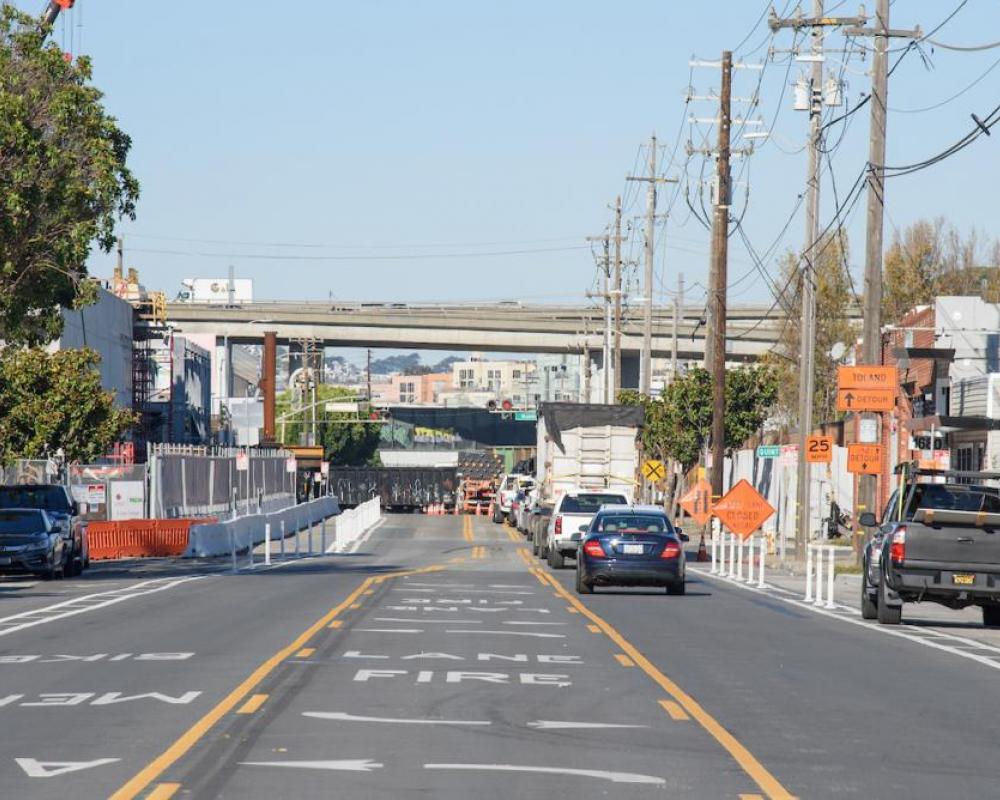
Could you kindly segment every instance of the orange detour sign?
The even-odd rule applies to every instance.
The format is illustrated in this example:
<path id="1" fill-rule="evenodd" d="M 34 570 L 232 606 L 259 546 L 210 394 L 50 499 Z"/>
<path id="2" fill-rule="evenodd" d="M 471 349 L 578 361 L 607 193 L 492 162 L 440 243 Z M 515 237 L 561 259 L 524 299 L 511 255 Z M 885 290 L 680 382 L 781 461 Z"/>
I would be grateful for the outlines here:
<path id="1" fill-rule="evenodd" d="M 889 366 L 844 366 L 838 368 L 838 389 L 880 389 L 889 390 L 895 393 L 898 387 L 898 381 L 897 368 Z"/>
<path id="2" fill-rule="evenodd" d="M 707 480 L 701 479 L 687 492 L 680 499 L 679 504 L 692 518 L 698 525 L 704 525 L 712 517 L 712 499 L 711 485 Z"/>
<path id="3" fill-rule="evenodd" d="M 847 466 L 848 472 L 856 474 L 879 474 L 882 461 L 882 446 L 877 444 L 848 444 L 848 461 Z"/>
<path id="4" fill-rule="evenodd" d="M 831 463 L 833 451 L 833 439 L 829 436 L 814 435 L 807 438 L 806 453 L 806 463 Z"/>
<path id="5" fill-rule="evenodd" d="M 775 509 L 745 480 L 741 480 L 714 506 L 713 513 L 726 527 L 743 539 L 745 539 L 759 529 L 763 523 L 775 513 Z"/>
<path id="6" fill-rule="evenodd" d="M 866 411 L 879 412 L 892 411 L 896 405 L 894 389 L 874 389 L 840 388 L 837 393 L 837 410 L 861 412 Z"/>

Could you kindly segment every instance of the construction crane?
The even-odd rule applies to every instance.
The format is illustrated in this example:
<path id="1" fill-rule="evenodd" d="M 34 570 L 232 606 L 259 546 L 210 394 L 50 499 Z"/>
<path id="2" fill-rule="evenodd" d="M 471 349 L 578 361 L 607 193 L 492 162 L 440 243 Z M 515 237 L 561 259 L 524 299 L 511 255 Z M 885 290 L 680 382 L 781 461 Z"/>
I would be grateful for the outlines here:
<path id="1" fill-rule="evenodd" d="M 42 20 L 42 27 L 49 30 L 63 10 L 68 10 L 73 7 L 75 0 L 51 0 L 48 5 L 44 13 Z"/>

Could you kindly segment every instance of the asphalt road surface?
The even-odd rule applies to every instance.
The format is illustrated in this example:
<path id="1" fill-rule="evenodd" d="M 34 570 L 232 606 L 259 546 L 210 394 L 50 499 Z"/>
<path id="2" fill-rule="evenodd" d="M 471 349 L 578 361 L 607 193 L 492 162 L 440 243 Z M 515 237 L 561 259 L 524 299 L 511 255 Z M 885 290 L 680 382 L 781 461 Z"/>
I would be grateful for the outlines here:
<path id="1" fill-rule="evenodd" d="M 479 518 L 389 516 L 354 556 L 328 556 L 232 574 L 227 565 L 157 561 L 98 566 L 83 578 L 64 582 L 0 581 L 0 798 L 43 798 L 522 798 L 993 797 L 1000 782 L 995 742 L 999 675 L 988 652 L 978 661 L 916 637 L 895 636 L 691 570 L 686 597 L 642 590 L 605 591 L 579 599 L 572 589 L 572 569 L 554 573 L 532 558 L 517 533 Z"/>

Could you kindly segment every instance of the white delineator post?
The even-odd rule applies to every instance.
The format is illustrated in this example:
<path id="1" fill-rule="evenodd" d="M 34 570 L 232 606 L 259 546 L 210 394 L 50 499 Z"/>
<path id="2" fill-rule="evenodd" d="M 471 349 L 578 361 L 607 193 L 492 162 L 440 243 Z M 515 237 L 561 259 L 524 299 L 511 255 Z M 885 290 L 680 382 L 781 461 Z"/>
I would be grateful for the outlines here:
<path id="1" fill-rule="evenodd" d="M 743 559 L 745 541 L 740 537 L 735 537 L 738 539 L 737 552 L 737 567 L 736 576 L 737 580 L 741 581 L 743 580 L 744 566 L 744 557 Z"/>
<path id="2" fill-rule="evenodd" d="M 266 525 L 265 523 L 264 560 L 265 565 L 270 565 L 271 561 L 271 526 L 268 522 Z"/>
<path id="3" fill-rule="evenodd" d="M 735 534 L 730 534 L 731 538 L 730 543 L 730 549 L 729 568 L 728 577 L 735 577 L 736 552 L 737 546 L 737 538 Z"/>
<path id="4" fill-rule="evenodd" d="M 811 545 L 806 544 L 806 585 L 804 601 L 811 602 L 813 598 L 813 553 Z"/>
<path id="5" fill-rule="evenodd" d="M 762 539 L 761 548 L 761 552 L 759 566 L 757 587 L 761 589 L 766 588 L 765 579 L 765 569 L 767 550 L 766 541 Z"/>
<path id="6" fill-rule="evenodd" d="M 823 606 L 823 552 L 821 547 L 817 546 L 817 550 L 815 559 L 816 571 L 815 599 L 814 604 L 817 606 Z"/>
<path id="7" fill-rule="evenodd" d="M 835 608 L 834 597 L 835 571 L 835 548 L 832 546 L 828 546 L 829 559 L 827 580 L 828 580 L 827 594 L 825 608 L 830 609 Z"/>
<path id="8" fill-rule="evenodd" d="M 718 531 L 719 547 L 719 562 L 716 574 L 720 575 L 724 575 L 726 570 L 726 547 L 725 534 L 720 530 Z"/>
<path id="9" fill-rule="evenodd" d="M 717 574 L 717 533 L 713 525 L 710 538 L 710 574 Z"/>
<path id="10" fill-rule="evenodd" d="M 754 564 L 755 540 L 755 535 L 750 535 L 748 542 L 748 554 L 747 583 L 753 583 L 755 571 Z"/>

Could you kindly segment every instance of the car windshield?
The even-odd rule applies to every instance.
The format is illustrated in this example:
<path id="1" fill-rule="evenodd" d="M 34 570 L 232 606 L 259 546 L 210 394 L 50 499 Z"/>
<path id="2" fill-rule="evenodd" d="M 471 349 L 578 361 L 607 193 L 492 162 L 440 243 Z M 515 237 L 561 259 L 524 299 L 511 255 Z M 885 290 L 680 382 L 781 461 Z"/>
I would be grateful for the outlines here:
<path id="1" fill-rule="evenodd" d="M 13 508 L 32 508 L 69 513 L 71 509 L 67 501 L 65 491 L 60 486 L 42 485 L 36 486 L 10 486 L 0 487 L 0 508 L 8 509 Z"/>
<path id="2" fill-rule="evenodd" d="M 0 511 L 0 536 L 9 535 L 20 535 L 43 532 L 45 528 L 45 523 L 43 515 L 37 511 L 24 510 L 26 511 Z"/>
<path id="3" fill-rule="evenodd" d="M 596 529 L 598 533 L 650 533 L 661 534 L 672 533 L 672 529 L 666 517 L 655 515 L 625 514 L 609 514 L 599 516 Z"/>
<path id="4" fill-rule="evenodd" d="M 583 493 L 581 494 L 564 496 L 559 510 L 563 513 L 596 513 L 602 505 L 626 504 L 626 500 L 622 495 L 614 494 Z"/>
<path id="5" fill-rule="evenodd" d="M 914 496 L 907 519 L 911 519 L 917 509 L 948 510 L 978 513 L 982 512 L 993 513 L 1000 513 L 1000 499 L 996 494 L 978 486 L 963 486 L 932 484 L 919 484 L 914 489 Z"/>

